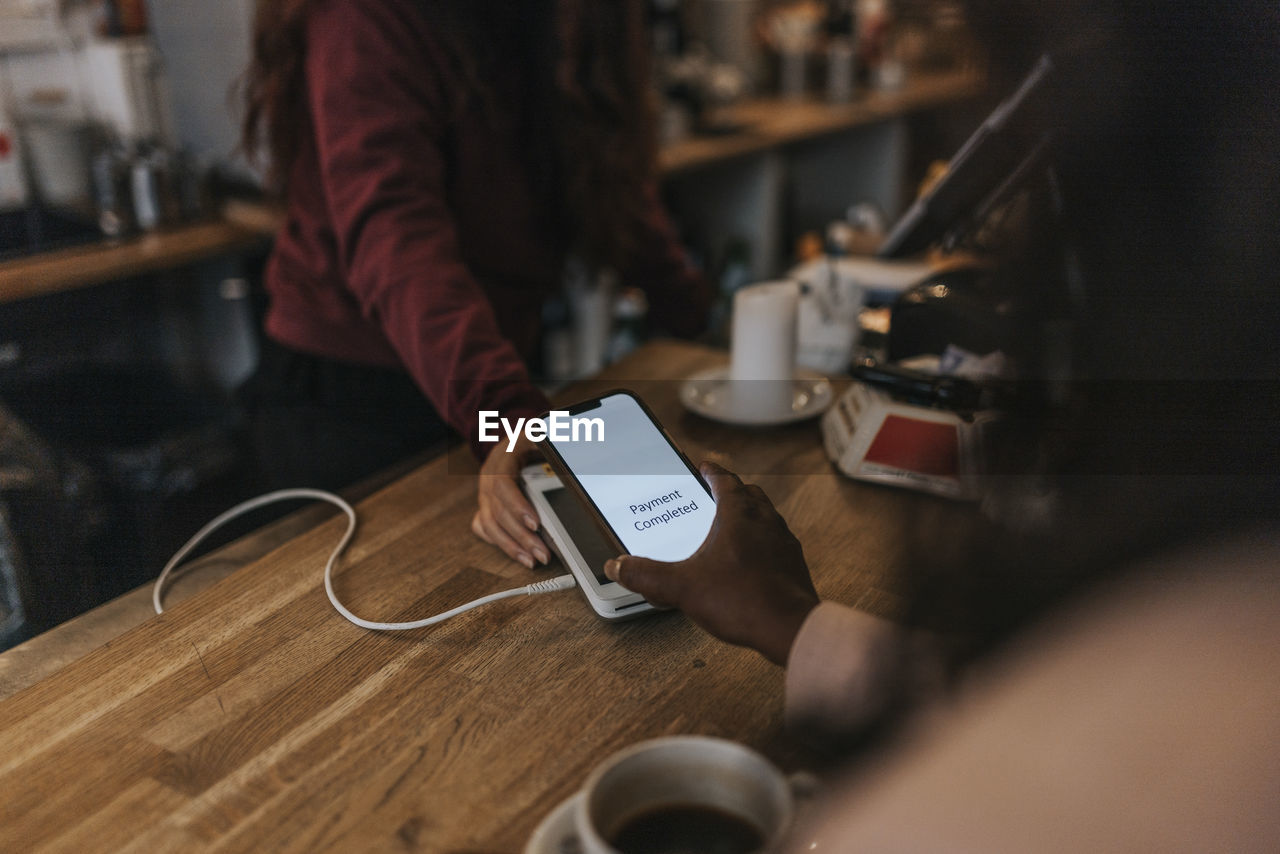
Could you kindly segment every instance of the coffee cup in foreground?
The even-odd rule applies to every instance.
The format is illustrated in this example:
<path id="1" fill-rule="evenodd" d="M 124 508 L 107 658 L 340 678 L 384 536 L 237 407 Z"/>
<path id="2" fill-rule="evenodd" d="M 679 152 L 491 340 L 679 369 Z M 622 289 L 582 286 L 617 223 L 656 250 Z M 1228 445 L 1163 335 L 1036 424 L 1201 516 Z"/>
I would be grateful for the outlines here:
<path id="1" fill-rule="evenodd" d="M 584 854 L 684 854 L 689 851 L 710 854 L 748 854 L 765 850 L 777 842 L 792 820 L 793 802 L 787 779 L 769 761 L 751 749 L 731 741 L 703 736 L 671 736 L 639 743 L 610 757 L 589 776 L 577 805 L 575 825 Z"/>

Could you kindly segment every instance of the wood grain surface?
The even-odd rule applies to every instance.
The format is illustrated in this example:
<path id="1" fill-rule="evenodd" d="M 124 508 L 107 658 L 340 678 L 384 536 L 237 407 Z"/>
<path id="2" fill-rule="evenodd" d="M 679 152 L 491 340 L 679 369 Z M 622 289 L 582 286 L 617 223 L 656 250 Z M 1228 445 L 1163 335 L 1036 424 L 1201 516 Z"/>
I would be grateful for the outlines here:
<path id="1" fill-rule="evenodd" d="M 612 626 L 597 619 L 577 591 L 497 602 L 433 628 L 398 634 L 369 633 L 343 620 L 325 599 L 320 572 L 344 522 L 334 517 L 0 704 L 0 850 L 451 851 L 518 852 L 539 820 L 580 785 L 590 768 L 615 750 L 642 739 L 670 733 L 710 733 L 754 745 L 786 766 L 795 766 L 794 739 L 782 731 L 782 672 L 757 654 L 714 642 L 675 612 Z M 692 344 L 652 343 L 608 371 L 593 387 L 636 388 L 693 459 L 714 457 L 763 487 L 798 534 L 823 597 L 892 615 L 894 578 L 909 513 L 931 499 L 845 480 L 825 463 L 817 423 L 740 431 L 684 413 L 677 400 L 678 379 L 727 356 Z M 428 464 L 359 503 L 360 529 L 335 578 L 340 595 L 358 615 L 380 620 L 406 620 L 437 613 L 473 598 L 551 575 L 518 566 L 470 534 L 477 465 L 461 449 Z M 565 400 L 593 391 L 580 385 Z"/>
<path id="2" fill-rule="evenodd" d="M 265 246 L 265 237 L 258 231 L 222 220 L 190 224 L 113 242 L 105 242 L 41 253 L 31 256 L 0 262 L 0 303 L 15 301 L 170 269 L 226 254 Z"/>

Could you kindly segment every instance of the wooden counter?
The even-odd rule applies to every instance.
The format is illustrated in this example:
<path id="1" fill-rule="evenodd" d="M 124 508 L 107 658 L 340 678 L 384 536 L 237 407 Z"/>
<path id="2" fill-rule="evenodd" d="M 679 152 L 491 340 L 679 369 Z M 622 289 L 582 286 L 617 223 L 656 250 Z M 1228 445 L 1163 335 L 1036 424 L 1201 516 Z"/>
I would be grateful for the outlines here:
<path id="1" fill-rule="evenodd" d="M 341 518 L 328 520 L 0 704 L 0 850 L 321 850 L 518 851 L 541 818 L 579 786 L 589 769 L 613 751 L 638 740 L 667 733 L 711 733 L 752 744 L 786 764 L 793 748 L 782 732 L 782 672 L 754 653 L 717 643 L 673 612 L 612 626 L 596 619 L 577 591 L 501 601 L 430 629 L 398 634 L 369 633 L 344 621 L 325 599 L 320 572 L 344 525 Z M 822 595 L 884 614 L 895 609 L 892 583 L 908 514 L 928 498 L 852 482 L 832 472 L 822 453 L 817 422 L 773 429 L 739 430 L 710 423 L 680 409 L 676 380 L 726 357 L 694 345 L 656 342 L 568 396 L 620 385 L 636 388 L 693 458 L 715 457 L 766 489 L 799 536 Z M 359 503 L 360 532 L 336 574 L 336 587 L 356 614 L 402 621 L 436 613 L 482 595 L 549 576 L 525 570 L 468 533 L 475 502 L 475 463 L 461 450 L 437 459 Z"/>

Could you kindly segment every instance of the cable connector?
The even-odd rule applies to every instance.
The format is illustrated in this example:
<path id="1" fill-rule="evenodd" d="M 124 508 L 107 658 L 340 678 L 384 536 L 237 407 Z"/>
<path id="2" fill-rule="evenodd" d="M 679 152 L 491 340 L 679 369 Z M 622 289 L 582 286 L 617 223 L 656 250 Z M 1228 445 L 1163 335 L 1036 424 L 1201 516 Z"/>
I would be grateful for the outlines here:
<path id="1" fill-rule="evenodd" d="M 575 578 L 570 574 L 566 574 L 553 578 L 529 584 L 524 589 L 528 595 L 534 595 L 555 592 L 572 589 L 576 586 Z"/>

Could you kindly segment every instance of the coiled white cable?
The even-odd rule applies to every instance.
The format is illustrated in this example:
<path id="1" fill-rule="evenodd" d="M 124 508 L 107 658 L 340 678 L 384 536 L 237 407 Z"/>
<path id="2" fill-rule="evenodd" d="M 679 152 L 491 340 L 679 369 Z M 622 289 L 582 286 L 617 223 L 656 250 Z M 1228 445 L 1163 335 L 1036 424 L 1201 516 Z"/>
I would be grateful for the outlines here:
<path id="1" fill-rule="evenodd" d="M 155 613 L 163 614 L 162 597 L 164 584 L 184 558 L 206 538 L 222 526 L 241 515 L 270 504 L 288 500 L 311 499 L 324 501 L 336 506 L 344 512 L 348 521 L 346 531 L 328 558 L 323 575 L 326 593 L 335 610 L 353 624 L 370 630 L 387 631 L 403 631 L 431 626 L 490 602 L 521 595 L 535 595 L 572 589 L 576 583 L 572 575 L 568 574 L 488 595 L 429 618 L 410 622 L 386 623 L 366 620 L 355 615 L 338 598 L 332 585 L 332 569 L 354 535 L 357 523 L 356 511 L 341 496 L 322 490 L 307 488 L 277 490 L 243 502 L 219 515 L 204 526 L 171 557 L 154 583 L 152 599 Z"/>

